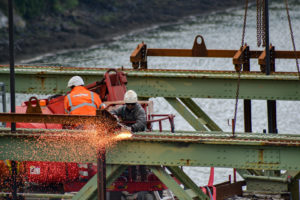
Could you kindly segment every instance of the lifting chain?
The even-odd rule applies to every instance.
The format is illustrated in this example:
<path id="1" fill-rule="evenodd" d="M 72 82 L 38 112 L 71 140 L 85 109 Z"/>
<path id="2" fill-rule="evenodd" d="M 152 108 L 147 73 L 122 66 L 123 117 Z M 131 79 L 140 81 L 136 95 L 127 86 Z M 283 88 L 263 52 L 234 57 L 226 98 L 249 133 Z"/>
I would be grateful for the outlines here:
<path id="1" fill-rule="evenodd" d="M 288 2 L 288 0 L 285 0 L 285 3 L 287 15 L 289 26 L 291 38 L 294 52 L 295 57 L 296 61 L 296 65 L 299 79 L 300 79 L 300 73 L 298 60 L 297 56 L 295 43 L 293 33 L 291 21 L 289 13 Z"/>
<path id="2" fill-rule="evenodd" d="M 257 8 L 257 14 L 256 18 L 257 22 L 257 46 L 260 47 L 261 45 L 261 0 L 256 0 Z"/>
<path id="3" fill-rule="evenodd" d="M 260 47 L 262 43 L 262 46 L 265 47 L 266 43 L 266 38 L 265 34 L 266 30 L 265 21 L 265 4 L 264 0 L 256 0 L 257 8 L 257 17 L 256 15 L 257 23 L 257 46 Z"/>
<path id="4" fill-rule="evenodd" d="M 262 0 L 261 3 L 261 10 L 262 8 L 261 15 L 262 19 L 261 20 L 261 30 L 262 46 L 265 47 L 266 47 L 266 18 L 265 11 L 266 13 L 265 8 L 266 10 L 265 5 L 265 0 Z"/>
<path id="5" fill-rule="evenodd" d="M 238 74 L 237 88 L 236 93 L 235 106 L 234 111 L 234 115 L 232 127 L 232 134 L 234 138 L 235 133 L 236 121 L 237 115 L 238 101 L 239 95 L 240 81 L 240 77 L 242 68 L 242 64 L 238 65 L 235 65 L 235 69 Z M 246 0 L 245 3 L 245 7 L 244 20 L 242 34 L 241 49 L 241 51 L 244 45 L 244 42 L 246 26 L 247 18 L 248 4 L 248 0 Z M 243 58 L 244 60 L 244 55 Z"/>

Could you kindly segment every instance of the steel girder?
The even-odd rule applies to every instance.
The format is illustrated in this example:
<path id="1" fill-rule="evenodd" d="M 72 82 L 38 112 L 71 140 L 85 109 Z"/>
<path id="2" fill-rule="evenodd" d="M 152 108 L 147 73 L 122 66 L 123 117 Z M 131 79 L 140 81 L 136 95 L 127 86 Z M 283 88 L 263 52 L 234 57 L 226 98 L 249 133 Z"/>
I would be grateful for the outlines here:
<path id="1" fill-rule="evenodd" d="M 165 133 L 150 133 L 138 133 L 132 139 L 125 141 L 121 141 L 114 147 L 109 148 L 107 154 L 107 164 L 134 165 L 154 165 L 177 166 L 209 166 L 248 169 L 281 170 L 279 169 L 294 170 L 300 170 L 300 137 L 292 135 L 240 134 L 233 138 L 230 133 L 214 132 L 180 133 L 171 134 Z M 58 131 L 53 135 L 48 131 L 42 130 L 41 133 L 31 134 L 38 131 L 33 129 L 13 134 L 7 129 L 2 129 L 0 137 L 0 160 L 15 160 L 23 161 L 28 160 L 70 162 L 96 162 L 96 150 L 89 142 L 88 137 L 63 135 Z"/>
<path id="2" fill-rule="evenodd" d="M 136 91 L 140 97 L 162 97 L 195 98 L 211 98 L 234 99 L 236 95 L 237 73 L 230 71 L 213 71 L 175 70 L 145 70 L 137 71 L 129 69 L 122 70 L 127 73 L 128 81 L 127 87 Z M 100 81 L 107 69 L 87 68 L 39 67 L 27 67 L 17 66 L 15 70 L 16 78 L 16 93 L 55 94 L 62 94 L 68 91 L 66 84 L 71 76 L 78 75 L 82 76 L 86 83 Z M 242 72 L 241 77 L 239 98 L 243 99 L 276 100 L 300 100 L 300 88 L 298 73 L 283 73 L 275 72 L 268 76 L 262 73 L 256 72 Z M 4 82 L 7 87 L 9 84 L 9 68 L 6 66 L 0 66 L 0 80 Z"/>
<path id="3" fill-rule="evenodd" d="M 178 199 L 183 200 L 193 200 L 193 198 L 184 190 L 181 187 L 174 179 L 174 178 L 170 176 L 167 172 L 160 167 L 158 166 L 151 166 L 150 168 L 153 173 L 172 191 Z M 202 191 L 203 198 L 199 198 L 202 200 L 208 200 L 208 197 L 204 195 L 204 194 Z M 197 197 L 197 196 L 198 195 L 194 196 Z"/>
<path id="4" fill-rule="evenodd" d="M 85 200 L 92 199 L 97 199 L 97 174 L 93 176 L 76 195 L 71 199 L 76 200 L 87 199 Z M 106 168 L 106 186 L 109 187 L 114 181 L 117 178 L 121 175 L 126 168 L 128 166 L 120 165 L 107 165 Z"/>
<path id="5" fill-rule="evenodd" d="M 168 166 L 170 167 L 167 167 L 170 172 L 186 187 L 184 188 L 190 188 L 196 195 L 199 199 L 209 199 L 208 196 L 204 194 L 202 190 L 191 180 L 189 176 L 186 175 L 183 171 L 183 170 L 176 166 L 177 167 L 172 166 Z"/>
<path id="6" fill-rule="evenodd" d="M 202 118 L 195 118 L 190 111 L 185 108 L 176 98 L 165 98 L 169 104 L 173 106 L 180 115 L 196 130 L 200 131 L 204 131 L 208 130 L 206 128 L 200 119 Z"/>
<path id="7" fill-rule="evenodd" d="M 183 184 L 191 189 L 185 190 L 175 181 L 173 177 L 168 174 L 165 169 L 159 166 L 148 166 L 155 174 L 167 187 L 173 191 L 177 198 L 182 199 L 191 200 L 195 197 L 199 197 L 199 199 L 207 200 L 209 199 L 195 183 L 193 183 L 191 179 L 181 170 L 177 167 L 171 167 L 167 168 L 172 170 L 173 175 L 180 180 Z M 94 175 L 88 182 L 72 199 L 74 200 L 87 199 L 92 200 L 97 199 L 97 175 Z M 113 182 L 117 178 L 118 178 L 127 167 L 123 165 L 107 165 L 107 179 L 106 186 L 109 187 Z"/>

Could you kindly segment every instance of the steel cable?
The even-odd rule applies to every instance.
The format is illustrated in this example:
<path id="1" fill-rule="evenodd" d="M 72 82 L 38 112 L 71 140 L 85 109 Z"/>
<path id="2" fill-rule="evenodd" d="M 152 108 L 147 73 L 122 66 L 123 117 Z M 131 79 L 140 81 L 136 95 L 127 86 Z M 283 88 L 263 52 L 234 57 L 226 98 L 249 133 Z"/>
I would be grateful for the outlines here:
<path id="1" fill-rule="evenodd" d="M 288 21 L 289 25 L 290 33 L 291 38 L 294 52 L 296 63 L 297 70 L 299 79 L 300 81 L 300 75 L 299 64 L 297 56 L 295 43 L 294 38 L 292 27 L 290 16 L 289 11 L 288 4 L 288 0 L 285 0 L 286 9 Z"/>
<path id="2" fill-rule="evenodd" d="M 232 127 L 232 133 L 233 137 L 235 135 L 236 121 L 237 116 L 238 100 L 239 94 L 240 82 L 240 78 L 241 70 L 242 66 L 238 66 L 237 68 L 236 66 L 236 71 L 238 72 L 238 76 L 237 87 L 235 103 L 234 113 L 234 117 Z M 241 49 L 241 51 L 244 45 L 245 32 L 246 28 L 247 16 L 248 4 L 248 0 L 246 0 L 245 3 L 245 7 L 244 20 L 242 34 Z"/>
<path id="3" fill-rule="evenodd" d="M 244 44 L 245 33 L 246 25 L 247 16 L 248 4 L 248 0 L 246 0 L 245 6 L 244 21 L 243 26 L 242 37 L 241 48 Z"/>

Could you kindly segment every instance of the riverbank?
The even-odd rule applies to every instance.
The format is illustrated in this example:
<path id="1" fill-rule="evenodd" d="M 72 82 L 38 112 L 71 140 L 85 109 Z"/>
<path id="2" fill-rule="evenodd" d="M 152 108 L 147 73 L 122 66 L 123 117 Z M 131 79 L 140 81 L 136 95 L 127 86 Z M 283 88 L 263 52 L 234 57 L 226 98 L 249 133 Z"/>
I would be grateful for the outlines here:
<path id="1" fill-rule="evenodd" d="M 192 15 L 200 15 L 209 12 L 225 9 L 231 7 L 240 6 L 242 2 L 235 0 L 221 1 L 223 0 L 201 1 L 193 1 L 195 0 L 185 1 L 181 0 L 175 1 L 169 1 L 167 0 L 159 2 L 155 0 L 137 1 L 134 3 L 123 4 L 122 7 L 103 7 L 81 2 L 77 8 L 70 10 L 58 15 L 46 15 L 26 21 L 26 26 L 21 28 L 16 26 L 15 31 L 15 56 L 16 62 L 24 59 L 28 59 L 46 53 L 54 53 L 58 51 L 79 48 L 87 48 L 105 41 L 108 41 L 117 36 L 125 34 L 135 30 L 149 27 L 155 24 L 168 23 L 174 23 L 181 18 Z M 0 30 L 0 63 L 5 64 L 9 63 L 8 33 L 5 27 Z"/>

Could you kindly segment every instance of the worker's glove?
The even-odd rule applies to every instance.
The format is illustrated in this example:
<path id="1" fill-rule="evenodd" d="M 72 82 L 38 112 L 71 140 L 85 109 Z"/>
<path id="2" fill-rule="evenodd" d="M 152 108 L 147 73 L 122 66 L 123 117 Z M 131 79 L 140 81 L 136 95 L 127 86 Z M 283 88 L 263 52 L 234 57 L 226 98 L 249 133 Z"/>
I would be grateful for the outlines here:
<path id="1" fill-rule="evenodd" d="M 118 116 L 117 115 L 113 115 L 117 122 L 120 123 L 120 120 Z"/>
<path id="2" fill-rule="evenodd" d="M 125 126 L 127 130 L 131 132 L 132 131 L 132 127 Z"/>
<path id="3" fill-rule="evenodd" d="M 130 127 L 123 125 L 122 124 L 120 132 L 131 132 L 131 127 Z"/>

